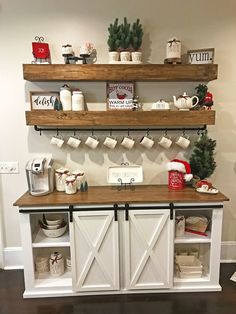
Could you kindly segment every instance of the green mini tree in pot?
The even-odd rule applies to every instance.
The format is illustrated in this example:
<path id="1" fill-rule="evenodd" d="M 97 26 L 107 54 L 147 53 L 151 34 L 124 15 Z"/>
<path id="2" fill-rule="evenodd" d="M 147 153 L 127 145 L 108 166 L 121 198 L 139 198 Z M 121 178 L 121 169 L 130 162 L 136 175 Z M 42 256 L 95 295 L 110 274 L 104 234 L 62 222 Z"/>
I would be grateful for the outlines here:
<path id="1" fill-rule="evenodd" d="M 208 179 L 213 173 L 216 167 L 216 163 L 214 159 L 214 153 L 216 145 L 216 141 L 208 137 L 208 135 L 206 131 L 201 134 L 200 138 L 195 144 L 192 154 L 190 158 L 190 163 L 191 169 L 193 176 L 193 186 L 196 187 L 198 181 L 205 179 Z"/>
<path id="2" fill-rule="evenodd" d="M 130 23 L 127 22 L 127 18 L 125 16 L 124 21 L 124 23 L 120 25 L 120 47 L 120 58 L 122 62 L 130 61 L 130 54 L 131 36 Z"/>
<path id="3" fill-rule="evenodd" d="M 121 43 L 120 34 L 120 30 L 121 26 L 119 25 L 118 24 L 118 18 L 117 17 L 112 25 L 111 23 L 109 27 L 108 28 L 109 36 L 107 42 L 107 43 L 109 47 L 109 63 L 116 63 L 118 60 L 119 62 L 119 48 Z"/>
<path id="4" fill-rule="evenodd" d="M 137 19 L 136 22 L 133 23 L 131 31 L 131 45 L 134 51 L 132 53 L 132 61 L 133 61 L 137 63 L 141 63 L 142 59 L 142 53 L 140 50 L 142 43 L 143 35 L 143 31 L 142 24 L 140 24 L 140 19 Z"/>

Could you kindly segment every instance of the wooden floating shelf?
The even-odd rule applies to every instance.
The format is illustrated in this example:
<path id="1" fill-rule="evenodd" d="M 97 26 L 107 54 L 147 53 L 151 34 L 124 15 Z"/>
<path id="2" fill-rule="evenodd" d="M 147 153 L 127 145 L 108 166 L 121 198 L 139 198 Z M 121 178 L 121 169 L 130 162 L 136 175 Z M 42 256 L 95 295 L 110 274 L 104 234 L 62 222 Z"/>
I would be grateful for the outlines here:
<path id="1" fill-rule="evenodd" d="M 218 64 L 204 64 L 198 65 L 182 64 L 178 65 L 160 64 L 120 64 L 49 64 L 24 64 L 23 69 L 24 79 L 30 81 L 168 81 L 166 82 L 175 81 L 187 81 L 208 82 L 217 79 Z"/>
<path id="2" fill-rule="evenodd" d="M 77 112 L 71 111 L 62 111 L 40 110 L 34 110 L 32 111 L 26 111 L 26 124 L 29 125 L 48 126 L 55 127 L 93 127 L 116 126 L 116 127 L 123 126 L 130 126 L 134 127 L 143 126 L 147 126 L 152 127 L 157 126 L 165 126 L 169 127 L 178 126 L 188 126 L 211 125 L 215 125 L 215 111 L 161 111 L 86 111 Z"/>

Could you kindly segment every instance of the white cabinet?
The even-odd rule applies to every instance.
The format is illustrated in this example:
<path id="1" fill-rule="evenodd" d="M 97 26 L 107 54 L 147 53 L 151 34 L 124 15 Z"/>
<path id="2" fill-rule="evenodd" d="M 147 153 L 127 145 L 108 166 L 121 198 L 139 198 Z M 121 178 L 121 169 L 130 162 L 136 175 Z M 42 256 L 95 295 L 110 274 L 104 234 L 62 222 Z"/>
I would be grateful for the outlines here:
<path id="1" fill-rule="evenodd" d="M 219 283 L 220 254 L 223 207 L 223 203 L 180 203 L 172 204 L 164 203 L 162 204 L 142 204 L 126 206 L 122 204 L 118 206 L 109 205 L 79 206 L 60 206 L 20 208 L 20 221 L 23 252 L 25 287 L 24 297 L 73 296 L 78 295 L 133 293 L 205 291 L 217 291 L 221 290 Z M 38 274 L 35 267 L 36 256 L 48 256 L 55 251 L 60 251 L 64 257 L 71 256 L 72 270 L 65 269 L 65 274 L 59 277 L 51 277 L 49 273 Z M 188 253 L 193 250 L 198 251 L 200 260 L 203 265 L 203 275 L 199 278 L 180 278 L 175 269 L 175 262 L 174 253 L 184 250 Z M 175 215 L 193 216 L 204 215 L 210 220 L 205 236 L 194 234 L 186 233 L 181 237 L 175 237 Z M 38 219 L 42 218 L 43 212 L 62 213 L 68 222 L 69 227 L 66 233 L 58 238 L 47 238 L 39 228 Z"/>
<path id="2" fill-rule="evenodd" d="M 118 221 L 114 221 L 114 211 L 108 210 L 99 210 L 95 211 L 79 211 L 73 213 L 73 227 L 71 231 L 71 240 L 73 249 L 72 254 L 73 284 L 73 290 L 78 292 L 89 291 L 100 291 L 119 290 L 119 254 L 118 231 Z"/>
<path id="3" fill-rule="evenodd" d="M 78 292 L 87 291 L 95 292 L 100 291 L 133 290 L 137 289 L 142 290 L 168 288 L 172 286 L 173 278 L 173 220 L 170 219 L 170 209 L 163 210 L 159 209 L 153 210 L 139 210 L 131 209 L 126 212 L 121 208 L 121 215 L 116 219 L 117 214 L 113 211 L 109 210 L 88 211 L 85 207 L 85 211 L 74 212 L 73 217 L 73 230 L 71 238 L 72 253 L 73 285 L 73 289 Z M 120 285 L 119 278 L 124 282 L 124 286 Z M 119 275 L 119 269 L 123 270 Z"/>

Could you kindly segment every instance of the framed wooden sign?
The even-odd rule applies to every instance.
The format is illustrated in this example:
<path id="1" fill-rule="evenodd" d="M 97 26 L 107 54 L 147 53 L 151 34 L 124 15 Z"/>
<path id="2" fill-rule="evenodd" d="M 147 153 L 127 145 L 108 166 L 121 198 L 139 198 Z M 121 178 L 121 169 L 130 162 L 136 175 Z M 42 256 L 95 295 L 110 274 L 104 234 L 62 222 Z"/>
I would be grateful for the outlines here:
<path id="1" fill-rule="evenodd" d="M 190 50 L 187 52 L 188 56 L 188 63 L 191 64 L 213 64 L 214 60 L 214 48 L 205 48 L 207 49 Z"/>
<path id="2" fill-rule="evenodd" d="M 30 96 L 31 110 L 54 110 L 54 105 L 55 97 L 58 97 L 59 99 L 59 92 L 32 92 L 34 91 L 30 92 Z"/>
<path id="3" fill-rule="evenodd" d="M 133 109 L 134 88 L 134 83 L 132 82 L 115 82 L 113 83 L 107 83 L 107 109 L 110 110 L 129 110 Z"/>

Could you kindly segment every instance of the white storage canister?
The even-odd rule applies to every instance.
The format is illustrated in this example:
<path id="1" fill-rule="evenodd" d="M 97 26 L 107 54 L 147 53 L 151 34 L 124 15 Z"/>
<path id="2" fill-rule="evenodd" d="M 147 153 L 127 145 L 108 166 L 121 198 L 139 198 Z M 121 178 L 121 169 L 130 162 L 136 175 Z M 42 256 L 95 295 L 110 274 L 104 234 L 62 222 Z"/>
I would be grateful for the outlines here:
<path id="1" fill-rule="evenodd" d="M 84 172 L 79 170 L 76 170 L 71 173 L 76 177 L 77 186 L 77 189 L 80 190 L 81 183 L 84 183 L 85 179 L 85 177 Z"/>
<path id="2" fill-rule="evenodd" d="M 177 38 L 173 38 L 168 40 L 166 48 L 166 58 L 169 59 L 181 59 L 181 42 Z"/>
<path id="3" fill-rule="evenodd" d="M 73 90 L 72 97 L 72 111 L 83 111 L 84 109 L 84 97 L 81 91 L 79 90 L 75 90 L 74 92 Z"/>
<path id="4" fill-rule="evenodd" d="M 75 194 L 77 191 L 77 186 L 76 177 L 73 175 L 69 176 L 68 176 L 65 181 L 65 193 L 68 194 Z"/>
<path id="5" fill-rule="evenodd" d="M 49 262 L 50 272 L 51 276 L 54 276 L 55 277 L 63 275 L 65 270 L 64 263 L 64 259 L 61 253 L 57 252 L 53 252 L 50 256 Z"/>
<path id="6" fill-rule="evenodd" d="M 65 191 L 65 180 L 69 173 L 69 170 L 66 168 L 62 167 L 57 169 L 56 168 L 55 174 L 55 178 L 56 190 L 59 191 Z"/>
<path id="7" fill-rule="evenodd" d="M 70 111 L 72 108 L 72 97 L 71 92 L 69 86 L 65 84 L 65 85 L 62 86 L 60 90 L 60 99 L 62 106 L 63 110 L 66 111 Z"/>

